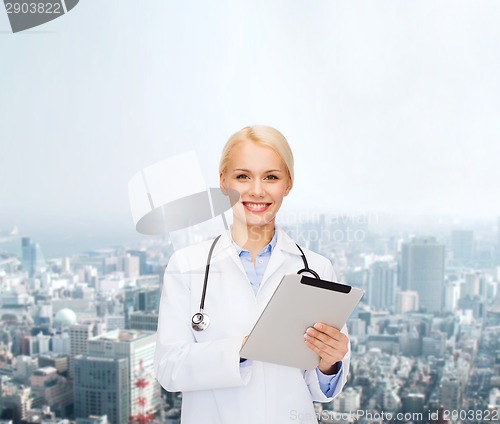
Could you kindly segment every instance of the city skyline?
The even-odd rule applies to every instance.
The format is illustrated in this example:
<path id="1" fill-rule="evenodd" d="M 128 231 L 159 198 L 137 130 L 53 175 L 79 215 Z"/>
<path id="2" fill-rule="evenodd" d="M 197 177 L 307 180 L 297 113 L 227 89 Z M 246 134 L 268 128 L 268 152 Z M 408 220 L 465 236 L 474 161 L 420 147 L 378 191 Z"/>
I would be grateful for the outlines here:
<path id="1" fill-rule="evenodd" d="M 478 423 L 500 420 L 500 197 L 498 193 L 500 146 L 500 3 L 489 0 L 354 1 L 316 0 L 224 0 L 219 2 L 166 0 L 151 2 L 84 0 L 70 13 L 36 28 L 12 34 L 8 15 L 0 10 L 0 332 L 0 424 L 107 424 L 137 422 L 179 424 L 183 395 L 161 389 L 153 368 L 161 296 L 172 298 L 172 322 L 187 331 L 172 337 L 180 355 L 166 356 L 157 373 L 167 373 L 175 361 L 188 372 L 181 355 L 193 351 L 195 341 L 212 340 L 212 330 L 227 329 L 227 322 L 212 315 L 211 330 L 191 339 L 189 323 L 202 295 L 208 311 L 236 308 L 236 296 L 222 302 L 213 278 L 206 298 L 196 260 L 175 260 L 190 281 L 176 300 L 165 268 L 175 250 L 217 236 L 226 228 L 220 217 L 162 236 L 145 236 L 136 232 L 129 203 L 129 181 L 143 169 L 180 153 L 194 152 L 200 165 L 164 166 L 174 172 L 151 179 L 140 173 L 137 186 L 148 211 L 156 205 L 156 194 L 189 186 L 219 187 L 219 156 L 228 137 L 244 126 L 264 124 L 278 128 L 288 140 L 295 157 L 295 182 L 275 221 L 310 256 L 315 252 L 333 264 L 336 282 L 360 288 L 366 293 L 347 321 L 350 344 L 350 366 L 345 388 L 330 402 L 314 404 L 318 424 L 346 423 Z M 251 372 L 262 366 L 223 349 L 224 366 Z M 251 325 L 266 306 L 259 297 L 254 316 L 239 308 L 227 318 Z M 269 412 L 282 394 L 278 391 L 258 391 Z M 292 409 L 287 421 L 317 421 Z M 217 371 L 204 356 L 196 372 Z M 219 411 L 229 411 L 214 393 L 204 399 L 216 399 Z M 245 395 L 233 404 L 247 407 L 253 401 Z M 175 389 L 184 387 L 174 370 L 171 374 Z M 193 378 L 192 391 L 210 383 Z M 288 374 L 282 369 L 265 375 L 267 379 Z M 175 312 L 184 299 L 187 314 Z M 243 417 L 230 414 L 235 424 Z M 305 380 L 311 388 L 316 378 Z"/>
<path id="2" fill-rule="evenodd" d="M 384 234 L 371 233 L 369 217 L 341 217 L 319 213 L 314 221 L 298 216 L 285 227 L 297 242 L 329 258 L 334 264 L 339 281 L 364 289 L 365 297 L 347 322 L 352 346 L 352 375 L 344 391 L 331 402 L 316 407 L 321 424 L 331 422 L 329 417 L 347 417 L 363 424 L 371 421 L 369 417 L 391 417 L 402 423 L 405 416 L 420 422 L 435 422 L 456 410 L 473 411 L 477 424 L 485 415 L 500 412 L 500 392 L 496 386 L 500 378 L 500 368 L 497 363 L 500 283 L 499 276 L 500 253 L 499 232 L 480 227 L 440 230 L 440 245 L 433 239 L 414 238 L 403 226 L 395 234 L 387 229 Z M 137 397 L 148 398 L 145 413 L 154 413 L 163 423 L 178 424 L 181 399 L 173 393 L 150 396 L 155 383 L 150 369 L 161 288 L 161 276 L 172 250 L 170 242 L 160 238 L 142 239 L 134 245 L 101 249 L 40 263 L 35 239 L 23 238 L 22 256 L 3 254 L 0 258 L 0 279 L 3 290 L 0 294 L 0 353 L 3 359 L 1 383 L 3 412 L 8 416 L 29 418 L 44 406 L 46 416 L 73 417 L 70 406 L 74 403 L 76 417 L 84 418 L 88 414 L 98 414 L 100 423 L 105 412 L 114 423 L 119 409 L 126 415 L 135 413 L 122 402 L 132 391 L 118 390 L 118 386 L 144 378 L 145 388 Z M 134 365 L 116 362 L 119 355 L 130 355 L 117 342 L 128 344 L 147 339 L 147 349 L 137 347 Z M 336 242 L 334 234 L 348 230 L 364 234 L 359 240 Z M 427 294 L 433 287 L 442 289 L 439 302 L 430 303 Z M 5 334 L 10 334 L 11 344 L 4 344 Z M 214 230 L 205 228 L 207 238 Z M 200 234 L 186 233 L 195 239 Z M 96 393 L 103 393 L 102 403 Z"/>
<path id="3" fill-rule="evenodd" d="M 336 222 L 345 224 L 366 223 L 374 233 L 384 234 L 388 232 L 400 231 L 417 236 L 430 236 L 437 233 L 444 235 L 449 231 L 479 229 L 479 234 L 492 233 L 497 234 L 500 241 L 500 215 L 495 215 L 488 218 L 450 215 L 433 215 L 387 214 L 368 213 L 364 214 L 352 214 L 332 213 L 322 209 L 293 210 L 283 207 L 283 211 L 277 215 L 277 225 L 291 225 L 305 221 L 314 222 L 320 219 L 320 215 L 325 215 Z M 17 227 L 2 227 L 0 222 L 0 251 L 4 250 L 20 254 L 22 249 L 21 242 L 22 237 L 27 236 L 33 239 L 39 246 L 47 259 L 55 258 L 118 245 L 138 243 L 142 241 L 155 240 L 160 236 L 142 235 L 136 231 L 130 215 L 128 222 L 120 223 L 111 228 L 80 229 L 72 234 L 68 229 L 60 228 L 56 231 L 42 227 L 28 227 L 27 231 Z M 177 231 L 170 235 L 166 234 L 164 238 L 174 243 L 174 249 L 182 246 L 175 246 L 175 240 L 185 234 L 220 233 L 224 228 L 219 216 L 184 230 Z M 231 225 L 232 218 L 230 213 L 226 213 L 226 218 Z M 346 233 L 340 236 L 351 237 L 355 235 Z M 339 239 L 336 241 L 348 241 Z M 351 242 L 357 241 L 351 238 Z"/>

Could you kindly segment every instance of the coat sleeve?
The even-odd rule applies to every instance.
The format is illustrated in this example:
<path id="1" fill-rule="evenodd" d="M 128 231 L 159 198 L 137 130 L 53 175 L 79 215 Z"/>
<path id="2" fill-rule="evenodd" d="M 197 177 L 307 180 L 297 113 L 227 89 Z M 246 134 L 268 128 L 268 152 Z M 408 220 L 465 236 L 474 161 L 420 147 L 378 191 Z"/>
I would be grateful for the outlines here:
<path id="1" fill-rule="evenodd" d="M 348 351 L 342 361 L 342 367 L 340 373 L 339 380 L 331 397 L 327 397 L 323 392 L 320 387 L 316 370 L 307 370 L 304 374 L 304 378 L 311 394 L 313 400 L 319 402 L 329 402 L 341 392 L 345 384 L 346 384 L 349 371 L 351 351 L 350 340 L 348 343 Z M 336 281 L 336 276 L 332 265 L 328 259 L 327 264 L 321 275 L 324 278 L 330 281 Z M 340 331 L 348 336 L 348 331 L 345 324 Z"/>
<path id="2" fill-rule="evenodd" d="M 191 322 L 190 290 L 188 274 L 181 272 L 183 256 L 176 252 L 171 258 L 165 272 L 159 314 L 154 362 L 154 367 L 157 380 L 166 390 L 174 392 L 179 391 L 203 390 L 246 385 L 250 379 L 250 367 L 239 367 L 239 352 L 244 336 L 221 339 L 203 342 L 197 342 L 194 337 Z"/>

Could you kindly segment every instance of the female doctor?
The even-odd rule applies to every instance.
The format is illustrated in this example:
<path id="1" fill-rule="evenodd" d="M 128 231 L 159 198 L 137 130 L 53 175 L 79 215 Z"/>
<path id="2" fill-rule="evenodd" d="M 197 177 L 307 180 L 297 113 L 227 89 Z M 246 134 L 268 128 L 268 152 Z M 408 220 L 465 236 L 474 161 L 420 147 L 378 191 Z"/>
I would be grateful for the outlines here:
<path id="1" fill-rule="evenodd" d="M 220 165 L 220 187 L 226 193 L 236 189 L 240 198 L 233 207 L 233 226 L 222 235 L 213 248 L 204 306 L 204 310 L 210 318 L 210 324 L 201 332 L 192 327 L 192 318 L 199 310 L 207 258 L 213 240 L 175 251 L 165 272 L 160 308 L 154 365 L 158 381 L 168 391 L 183 391 L 181 423 L 186 424 L 259 424 L 318 423 L 312 401 L 328 402 L 341 391 L 347 379 L 350 351 L 346 327 L 340 330 L 319 322 L 304 333 L 304 343 L 320 357 L 317 369 L 306 371 L 295 368 L 239 358 L 239 350 L 283 276 L 296 272 L 304 266 L 300 250 L 289 236 L 275 224 L 275 219 L 284 198 L 292 189 L 294 174 L 292 152 L 284 136 L 274 128 L 263 126 L 245 127 L 230 137 L 223 150 Z M 307 249 L 303 249 L 310 267 L 324 280 L 335 281 L 333 268 L 329 260 Z"/>

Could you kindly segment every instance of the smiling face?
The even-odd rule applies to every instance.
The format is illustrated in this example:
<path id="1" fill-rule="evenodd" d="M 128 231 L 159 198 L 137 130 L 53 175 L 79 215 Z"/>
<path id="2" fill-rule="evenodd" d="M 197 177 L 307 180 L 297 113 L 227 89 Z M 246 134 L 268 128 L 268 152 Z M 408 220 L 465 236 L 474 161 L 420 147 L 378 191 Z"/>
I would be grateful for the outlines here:
<path id="1" fill-rule="evenodd" d="M 276 215 L 281 206 L 283 199 L 289 192 L 292 186 L 288 171 L 282 159 L 272 148 L 249 141 L 242 141 L 233 147 L 224 173 L 220 173 L 220 185 L 222 190 L 229 189 L 235 190 L 240 194 L 240 199 L 233 207 L 234 225 L 244 225 L 254 230 L 273 229 Z"/>

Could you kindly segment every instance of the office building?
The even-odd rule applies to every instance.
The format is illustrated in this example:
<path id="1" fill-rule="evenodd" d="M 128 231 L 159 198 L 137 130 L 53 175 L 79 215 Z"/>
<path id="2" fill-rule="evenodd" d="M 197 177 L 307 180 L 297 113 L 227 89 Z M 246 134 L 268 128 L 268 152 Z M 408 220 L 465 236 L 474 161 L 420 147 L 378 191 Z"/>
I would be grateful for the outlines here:
<path id="1" fill-rule="evenodd" d="M 445 374 L 442 378 L 440 386 L 440 402 L 445 410 L 454 410 L 459 411 L 462 407 L 462 388 L 461 384 L 459 380 L 456 376 L 449 374 Z"/>
<path id="2" fill-rule="evenodd" d="M 369 270 L 368 285 L 368 303 L 372 308 L 381 309 L 389 309 L 394 307 L 395 302 L 397 267 L 396 263 L 382 262 L 374 262 Z"/>
<path id="3" fill-rule="evenodd" d="M 156 332 L 158 323 L 158 312 L 149 312 L 137 311 L 130 314 L 130 329 L 132 330 L 145 331 Z"/>
<path id="4" fill-rule="evenodd" d="M 50 351 L 50 344 L 51 336 L 47 335 L 45 335 L 41 332 L 40 331 L 36 337 L 38 345 L 38 354 L 42 354 L 46 353 Z"/>
<path id="5" fill-rule="evenodd" d="M 410 332 L 406 332 L 399 335 L 400 351 L 402 355 L 407 356 L 420 356 L 422 351 L 422 342 L 421 338 L 414 328 Z"/>
<path id="6" fill-rule="evenodd" d="M 47 353 L 38 357 L 38 363 L 40 368 L 45 367 L 52 367 L 56 369 L 57 373 L 61 374 L 68 373 L 69 369 L 69 356 L 60 354 L 52 353 Z"/>
<path id="7" fill-rule="evenodd" d="M 481 272 L 470 272 L 465 274 L 465 280 L 462 287 L 461 297 L 475 297 L 481 294 Z"/>
<path id="8" fill-rule="evenodd" d="M 369 335 L 366 342 L 366 348 L 369 349 L 375 348 L 390 355 L 398 355 L 400 351 L 399 340 L 399 336 L 389 335 L 384 335 Z"/>
<path id="9" fill-rule="evenodd" d="M 118 329 L 124 330 L 125 328 L 125 319 L 123 315 L 105 315 L 106 331 L 110 331 Z"/>
<path id="10" fill-rule="evenodd" d="M 395 310 L 397 314 L 403 314 L 414 311 L 418 311 L 419 307 L 419 299 L 417 291 L 399 291 L 396 295 L 396 306 Z"/>
<path id="11" fill-rule="evenodd" d="M 64 414 L 66 412 L 66 408 L 73 402 L 73 397 L 72 384 L 65 378 L 59 375 L 55 367 L 45 367 L 36 369 L 31 378 L 31 386 L 33 398 L 33 407 L 49 406 L 52 410 L 56 411 L 60 414 Z"/>
<path id="12" fill-rule="evenodd" d="M 89 355 L 79 355 L 74 358 L 74 412 L 76 418 L 86 418 L 97 415 L 106 415 L 111 423 L 118 424 L 127 424 L 130 417 L 130 380 L 128 359 L 124 357 L 118 358 L 97 357 Z"/>
<path id="13" fill-rule="evenodd" d="M 61 273 L 64 274 L 68 274 L 72 272 L 71 269 L 71 259 L 68 257 L 63 257 L 61 260 Z"/>
<path id="14" fill-rule="evenodd" d="M 69 354 L 71 353 L 71 349 L 70 336 L 68 333 L 64 333 L 60 334 L 57 334 L 52 337 L 52 351 L 57 354 Z"/>
<path id="15" fill-rule="evenodd" d="M 26 355 L 20 355 L 16 357 L 16 369 L 14 373 L 14 377 L 28 383 L 30 379 L 35 370 L 39 367 L 39 358 L 33 357 Z"/>
<path id="16" fill-rule="evenodd" d="M 125 278 L 135 278 L 139 277 L 140 273 L 140 258 L 136 256 L 133 256 L 129 254 L 126 254 L 119 259 L 119 270 L 124 272 Z"/>
<path id="17" fill-rule="evenodd" d="M 426 356 L 443 357 L 446 347 L 446 338 L 444 333 L 436 332 L 430 336 L 426 336 L 422 337 L 422 355 Z"/>
<path id="18" fill-rule="evenodd" d="M 75 324 L 70 327 L 70 376 L 73 376 L 73 367 L 72 360 L 78 355 L 82 354 L 86 354 L 88 350 L 87 344 L 89 339 L 101 333 L 99 325 L 92 323 L 85 323 L 81 324 Z"/>
<path id="19" fill-rule="evenodd" d="M 42 301 L 36 301 L 36 304 L 34 316 L 34 322 L 36 326 L 43 327 L 47 328 L 51 326 L 52 322 L 53 310 L 52 304 L 48 301 L 44 300 Z"/>
<path id="20" fill-rule="evenodd" d="M 361 392 L 357 389 L 352 387 L 348 387 L 341 392 L 337 397 L 332 400 L 331 404 L 334 411 L 347 412 L 356 411 L 360 408 L 361 400 Z"/>
<path id="21" fill-rule="evenodd" d="M 473 231 L 469 230 L 454 230 L 451 234 L 451 249 L 453 257 L 453 260 L 459 263 L 468 263 L 473 259 L 474 255 L 474 236 Z"/>
<path id="22" fill-rule="evenodd" d="M 18 423 L 26 419 L 28 411 L 32 409 L 32 397 L 31 388 L 23 385 L 19 385 L 9 382 L 4 385 L 0 384 L 0 388 L 2 393 L 1 399 L 2 411 L 3 415 L 10 419 L 15 423 Z"/>
<path id="23" fill-rule="evenodd" d="M 45 267 L 45 261 L 41 250 L 39 244 L 35 243 L 28 237 L 24 237 L 21 239 L 22 253 L 22 260 L 21 262 L 23 271 L 28 273 L 29 277 L 33 277 L 35 272 Z"/>
<path id="24" fill-rule="evenodd" d="M 402 397 L 402 412 L 406 414 L 406 413 L 415 414 L 421 413 L 424 411 L 425 399 L 425 395 L 420 393 L 410 393 Z"/>
<path id="25" fill-rule="evenodd" d="M 141 332 L 133 330 L 115 330 L 93 338 L 88 341 L 88 354 L 93 357 L 124 358 L 128 360 L 130 378 L 128 384 L 128 389 L 130 392 L 130 415 L 136 415 L 140 411 L 139 398 L 143 396 L 145 405 L 145 411 L 154 413 L 160 409 L 160 386 L 155 377 L 153 364 L 156 341 L 156 334 L 151 332 Z M 138 387 L 136 387 L 135 383 L 141 371 L 141 366 L 146 377 L 147 384 L 141 395 Z"/>
<path id="26" fill-rule="evenodd" d="M 130 322 L 131 314 L 136 311 L 151 312 L 158 312 L 161 295 L 159 286 L 154 286 L 152 287 L 130 288 L 125 288 L 125 300 L 124 311 L 126 328 L 130 328 Z"/>
<path id="27" fill-rule="evenodd" d="M 146 250 L 128 250 L 127 252 L 130 256 L 139 258 L 139 269 L 140 275 L 144 275 L 148 274 L 147 255 L 147 254 Z"/>
<path id="28" fill-rule="evenodd" d="M 444 306 L 444 310 L 448 312 L 454 312 L 458 307 L 460 297 L 461 289 L 461 285 L 460 281 L 446 281 L 445 283 Z"/>
<path id="29" fill-rule="evenodd" d="M 488 398 L 488 409 L 492 410 L 500 408 L 500 390 L 496 387 L 495 387 L 490 390 Z"/>
<path id="30" fill-rule="evenodd" d="M 401 406 L 401 400 L 397 392 L 397 389 L 393 388 L 386 388 L 383 393 L 382 402 L 383 411 L 398 412 Z"/>
<path id="31" fill-rule="evenodd" d="M 21 352 L 23 355 L 30 356 L 35 355 L 39 353 L 39 349 L 38 340 L 36 337 L 25 334 L 23 334 L 21 338 Z"/>
<path id="32" fill-rule="evenodd" d="M 401 255 L 401 289 L 404 291 L 417 291 L 419 298 L 419 304 L 420 308 L 428 312 L 441 312 L 443 308 L 444 292 L 445 246 L 439 243 L 433 238 L 425 238 L 421 239 L 416 239 L 409 243 L 403 243 Z"/>

